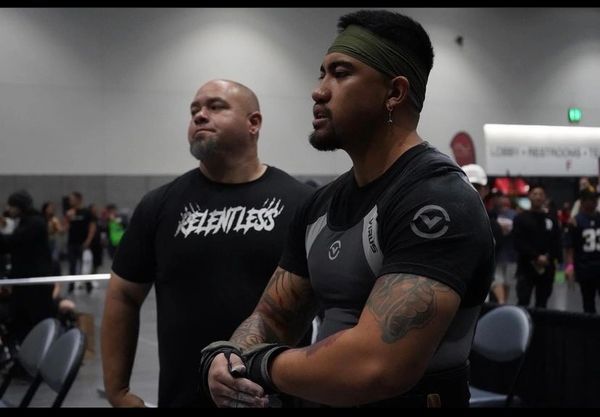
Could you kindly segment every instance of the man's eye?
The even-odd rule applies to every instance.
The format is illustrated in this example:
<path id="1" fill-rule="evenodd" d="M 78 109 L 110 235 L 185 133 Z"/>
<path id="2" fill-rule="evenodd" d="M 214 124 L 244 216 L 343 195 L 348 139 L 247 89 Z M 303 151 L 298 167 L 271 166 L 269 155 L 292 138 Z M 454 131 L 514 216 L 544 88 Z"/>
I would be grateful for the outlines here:
<path id="1" fill-rule="evenodd" d="M 342 78 L 348 76 L 350 73 L 347 71 L 337 71 L 333 73 L 336 78 Z"/>

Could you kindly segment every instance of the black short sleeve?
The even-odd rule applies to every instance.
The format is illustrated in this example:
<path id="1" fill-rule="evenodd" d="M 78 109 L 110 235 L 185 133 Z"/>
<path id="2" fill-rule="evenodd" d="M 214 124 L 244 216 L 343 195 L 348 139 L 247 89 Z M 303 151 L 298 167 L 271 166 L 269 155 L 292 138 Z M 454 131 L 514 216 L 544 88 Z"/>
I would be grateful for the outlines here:
<path id="1" fill-rule="evenodd" d="M 305 242 L 305 236 L 307 223 L 307 214 L 308 208 L 312 201 L 310 197 L 304 204 L 297 209 L 290 224 L 285 246 L 278 265 L 285 270 L 300 276 L 305 277 L 309 276 L 307 261 Z"/>
<path id="2" fill-rule="evenodd" d="M 115 255 L 112 266 L 112 270 L 123 279 L 134 282 L 143 283 L 150 283 L 154 282 L 156 275 L 155 267 L 156 261 L 154 246 L 156 230 L 154 226 L 156 223 L 156 214 L 161 187 L 147 194 L 140 202 L 134 211 L 129 226 L 126 230 L 121 240 Z"/>
<path id="3" fill-rule="evenodd" d="M 421 183 L 408 193 L 401 195 L 393 195 L 384 207 L 381 222 L 383 263 L 380 275 L 392 273 L 408 273 L 423 276 L 440 281 L 455 290 L 464 301 L 468 288 L 478 294 L 489 288 L 491 273 L 484 268 L 493 264 L 493 243 L 489 219 L 478 194 L 472 186 L 464 181 L 462 176 L 454 174 L 430 179 Z M 480 262 L 483 258 L 488 262 Z"/>

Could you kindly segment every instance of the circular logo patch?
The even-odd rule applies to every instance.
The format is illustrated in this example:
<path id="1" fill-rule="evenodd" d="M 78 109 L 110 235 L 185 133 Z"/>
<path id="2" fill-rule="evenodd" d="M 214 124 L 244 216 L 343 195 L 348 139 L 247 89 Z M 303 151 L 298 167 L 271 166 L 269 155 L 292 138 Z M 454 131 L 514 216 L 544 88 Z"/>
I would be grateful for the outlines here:
<path id="1" fill-rule="evenodd" d="M 449 215 L 445 209 L 436 205 L 427 205 L 417 211 L 410 224 L 412 230 L 417 236 L 428 239 L 434 239 L 442 236 L 447 232 L 450 221 Z"/>
<path id="2" fill-rule="evenodd" d="M 333 260 L 337 258 L 340 252 L 341 248 L 341 242 L 342 241 L 338 240 L 334 242 L 333 242 L 329 249 L 328 254 L 330 260 Z"/>

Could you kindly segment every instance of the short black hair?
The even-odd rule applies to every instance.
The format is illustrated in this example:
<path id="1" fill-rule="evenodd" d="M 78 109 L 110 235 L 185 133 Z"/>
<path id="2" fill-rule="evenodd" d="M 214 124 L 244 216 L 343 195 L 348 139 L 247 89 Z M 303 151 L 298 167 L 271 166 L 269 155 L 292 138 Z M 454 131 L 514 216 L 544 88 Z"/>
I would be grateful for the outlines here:
<path id="1" fill-rule="evenodd" d="M 31 196 L 27 190 L 22 189 L 14 192 L 8 197 L 7 203 L 11 206 L 16 207 L 23 213 L 27 213 L 33 210 L 33 200 Z"/>
<path id="2" fill-rule="evenodd" d="M 428 75 L 432 68 L 434 56 L 433 47 L 428 34 L 420 24 L 411 18 L 396 12 L 392 12 L 387 10 L 362 10 L 344 15 L 339 18 L 338 25 L 339 33 L 347 27 L 351 25 L 358 25 L 381 37 L 395 44 L 402 45 L 402 49 L 410 52 L 412 56 L 416 59 L 424 74 Z"/>
<path id="3" fill-rule="evenodd" d="M 540 182 L 536 182 L 538 183 L 534 183 L 530 184 L 530 188 L 529 189 L 528 194 L 532 192 L 534 189 L 539 188 L 546 193 L 546 187 Z"/>

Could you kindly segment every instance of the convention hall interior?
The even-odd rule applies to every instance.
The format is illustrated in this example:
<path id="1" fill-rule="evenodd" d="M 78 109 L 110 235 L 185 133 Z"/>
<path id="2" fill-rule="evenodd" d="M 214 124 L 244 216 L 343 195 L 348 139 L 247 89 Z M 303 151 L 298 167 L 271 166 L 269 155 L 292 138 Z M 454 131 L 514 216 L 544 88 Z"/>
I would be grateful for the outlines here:
<path id="1" fill-rule="evenodd" d="M 102 328 L 114 257 L 119 255 L 119 240 L 127 238 L 133 214 L 145 195 L 199 166 L 187 143 L 191 104 L 200 86 L 211 80 L 233 80 L 250 88 L 259 100 L 262 123 L 257 144 L 260 162 L 279 169 L 318 191 L 353 169 L 353 161 L 344 150 L 318 151 L 308 141 L 316 121 L 315 90 L 330 74 L 323 75 L 323 60 L 336 36 L 339 17 L 362 9 L 327 7 L 297 8 L 76 8 L 0 8 L 0 232 L 7 242 L 20 225 L 8 207 L 27 203 L 47 219 L 53 273 L 14 275 L 15 256 L 0 243 L 0 395 L 2 406 L 111 408 L 106 387 L 102 335 L 116 334 Z M 419 21 L 431 39 L 434 57 L 417 129 L 420 137 L 452 160 L 481 195 L 483 206 L 500 230 L 503 254 L 495 253 L 495 270 L 469 339 L 470 407 L 600 407 L 600 264 L 590 269 L 591 291 L 583 292 L 575 230 L 587 214 L 586 195 L 593 195 L 589 217 L 600 212 L 596 198 L 600 193 L 600 8 L 385 8 Z M 557 232 L 557 253 L 539 273 L 551 273 L 545 307 L 538 302 L 541 292 L 533 289 L 529 304 L 522 302 L 517 286 L 522 278 L 516 264 L 524 233 L 514 234 L 520 218 L 538 207 L 533 195 L 541 184 L 544 195 L 539 211 Z M 129 388 L 147 407 L 159 407 L 159 355 L 160 311 L 168 300 L 159 298 L 153 284 L 141 304 Z M 35 327 L 20 338 L 11 333 L 16 320 L 13 296 L 24 288 L 52 288 L 57 313 L 43 324 L 58 323 L 58 327 Z M 94 225 L 95 249 L 81 251 L 73 265 L 69 226 L 75 199 Z M 600 226 L 591 221 L 583 233 L 583 252 L 600 254 Z M 221 248 L 221 255 L 232 264 L 258 248 Z M 323 317 L 313 317 L 305 343 L 315 345 Z M 316 401 L 280 402 L 272 399 L 268 406 L 314 406 Z M 219 310 L 203 320 L 219 324 Z M 144 234 L 153 220 L 136 222 Z M 427 395 L 427 406 L 440 406 Z M 432 223 L 443 218 L 422 215 Z M 207 262 L 199 252 L 197 263 Z M 34 298 L 19 303 L 37 304 Z M 209 233 L 196 231 L 197 238 Z"/>

